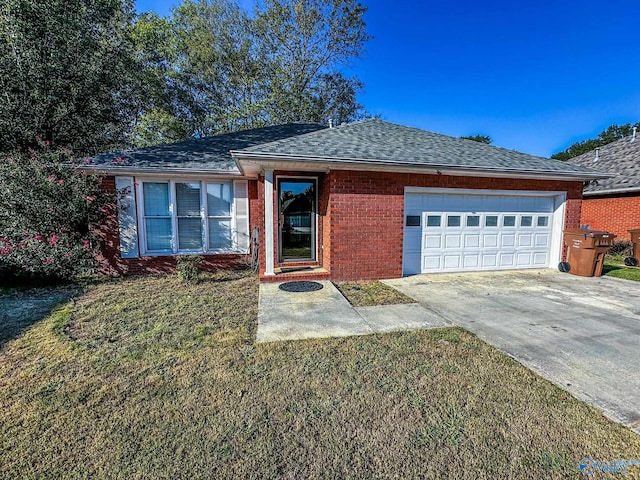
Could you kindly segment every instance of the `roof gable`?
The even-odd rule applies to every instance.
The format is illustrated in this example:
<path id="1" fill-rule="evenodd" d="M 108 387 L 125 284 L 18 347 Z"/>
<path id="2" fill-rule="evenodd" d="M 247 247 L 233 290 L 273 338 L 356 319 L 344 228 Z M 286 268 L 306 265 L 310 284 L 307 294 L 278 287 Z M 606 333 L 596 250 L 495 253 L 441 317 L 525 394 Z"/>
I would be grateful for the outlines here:
<path id="1" fill-rule="evenodd" d="M 611 178 L 600 179 L 590 183 L 583 191 L 587 195 L 603 194 L 608 192 L 613 193 L 619 193 L 635 191 L 640 191 L 640 138 L 633 139 L 627 137 L 603 146 L 569 160 L 571 164 L 592 168 L 616 175 Z"/>

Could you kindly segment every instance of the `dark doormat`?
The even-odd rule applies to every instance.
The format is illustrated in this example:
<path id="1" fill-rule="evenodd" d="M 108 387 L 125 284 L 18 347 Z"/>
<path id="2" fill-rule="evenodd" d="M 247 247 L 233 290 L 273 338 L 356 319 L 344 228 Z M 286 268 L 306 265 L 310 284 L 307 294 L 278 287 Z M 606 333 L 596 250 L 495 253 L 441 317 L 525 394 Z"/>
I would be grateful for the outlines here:
<path id="1" fill-rule="evenodd" d="M 317 282 L 311 281 L 291 281 L 279 285 L 279 289 L 288 292 L 311 292 L 321 290 L 323 287 L 323 285 Z"/>

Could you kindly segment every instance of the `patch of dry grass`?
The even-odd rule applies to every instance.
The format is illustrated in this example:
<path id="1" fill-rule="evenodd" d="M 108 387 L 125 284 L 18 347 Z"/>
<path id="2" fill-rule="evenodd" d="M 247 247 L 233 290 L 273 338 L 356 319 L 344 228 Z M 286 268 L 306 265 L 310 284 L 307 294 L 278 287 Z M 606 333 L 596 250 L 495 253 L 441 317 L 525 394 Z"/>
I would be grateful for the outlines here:
<path id="1" fill-rule="evenodd" d="M 257 309 L 257 278 L 247 276 L 233 279 L 216 278 L 191 286 L 172 277 L 131 278 L 93 286 L 75 304 L 67 303 L 0 349 L 0 447 L 3 453 L 0 472 L 2 478 L 376 478 L 582 478 L 577 465 L 583 457 L 606 460 L 640 458 L 640 438 L 465 331 L 457 328 L 257 345 L 253 343 Z M 631 467 L 625 478 L 640 478 L 640 467 Z"/>
<path id="2" fill-rule="evenodd" d="M 387 305 L 415 303 L 415 301 L 392 287 L 378 281 L 355 281 L 353 282 L 336 282 L 335 285 L 353 306 L 357 307 L 383 305 Z"/>

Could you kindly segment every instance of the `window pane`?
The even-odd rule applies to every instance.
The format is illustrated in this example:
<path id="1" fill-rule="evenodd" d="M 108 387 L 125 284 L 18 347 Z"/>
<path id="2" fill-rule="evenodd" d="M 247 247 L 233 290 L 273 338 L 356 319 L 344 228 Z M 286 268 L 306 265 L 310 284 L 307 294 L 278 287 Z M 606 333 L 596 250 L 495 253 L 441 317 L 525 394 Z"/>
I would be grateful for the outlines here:
<path id="1" fill-rule="evenodd" d="M 485 226 L 490 227 L 496 227 L 498 224 L 498 216 L 492 215 L 487 215 L 485 219 Z"/>
<path id="2" fill-rule="evenodd" d="M 447 226 L 450 227 L 459 227 L 461 223 L 461 217 L 459 216 L 448 216 L 447 221 Z"/>
<path id="3" fill-rule="evenodd" d="M 170 215 L 169 210 L 169 183 L 159 183 L 145 182 L 143 185 L 144 207 L 144 212 L 145 216 L 166 216 Z"/>
<path id="4" fill-rule="evenodd" d="M 200 216 L 200 183 L 176 183 L 176 193 L 177 215 L 180 216 Z"/>
<path id="5" fill-rule="evenodd" d="M 434 216 L 430 215 L 428 216 L 427 217 L 427 226 L 430 227 L 439 227 L 441 224 L 441 217 L 439 216 Z"/>
<path id="6" fill-rule="evenodd" d="M 544 216 L 540 216 L 542 217 L 538 217 L 537 222 L 537 226 L 541 227 L 545 227 L 548 226 L 548 217 Z"/>
<path id="7" fill-rule="evenodd" d="M 478 216 L 468 216 L 467 219 L 467 224 L 466 222 L 467 227 L 478 227 L 480 223 L 480 217 Z"/>
<path id="8" fill-rule="evenodd" d="M 516 221 L 516 217 L 514 216 L 505 216 L 503 219 L 503 226 L 507 227 L 511 227 L 515 226 Z"/>
<path id="9" fill-rule="evenodd" d="M 148 218 L 145 219 L 147 243 L 147 250 L 166 250 L 171 249 L 171 239 L 172 235 L 171 222 L 170 218 Z"/>
<path id="10" fill-rule="evenodd" d="M 406 226 L 420 226 L 420 222 L 421 218 L 420 215 L 407 215 L 406 220 Z"/>
<path id="11" fill-rule="evenodd" d="M 520 225 L 524 227 L 528 227 L 532 226 L 532 216 L 522 216 L 521 219 Z"/>
<path id="12" fill-rule="evenodd" d="M 179 250 L 194 249 L 202 249 L 202 222 L 200 218 L 178 218 L 178 246 Z"/>
<path id="13" fill-rule="evenodd" d="M 230 220 L 209 219 L 209 248 L 213 250 L 218 249 L 232 249 L 232 243 L 231 224 Z"/>
<path id="14" fill-rule="evenodd" d="M 207 200 L 208 216 L 231 216 L 231 201 L 232 203 L 231 187 L 231 183 L 222 183 L 218 184 L 207 184 Z"/>

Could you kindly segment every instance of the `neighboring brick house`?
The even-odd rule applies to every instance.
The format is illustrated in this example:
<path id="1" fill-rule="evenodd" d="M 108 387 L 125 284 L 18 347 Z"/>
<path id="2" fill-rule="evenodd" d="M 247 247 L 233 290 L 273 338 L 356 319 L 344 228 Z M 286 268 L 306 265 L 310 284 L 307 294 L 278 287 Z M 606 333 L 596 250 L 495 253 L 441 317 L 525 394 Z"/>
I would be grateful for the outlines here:
<path id="1" fill-rule="evenodd" d="M 260 278 L 265 282 L 292 278 L 379 279 L 418 273 L 555 267 L 561 258 L 563 228 L 579 226 L 583 183 L 603 176 L 596 170 L 373 119 L 332 128 L 307 124 L 292 124 L 258 129 L 96 157 L 88 168 L 105 172 L 104 187 L 119 190 L 119 216 L 101 227 L 105 242 L 105 255 L 120 273 L 172 271 L 177 254 L 203 253 L 209 268 L 220 268 L 244 262 L 257 248 Z"/>
<path id="2" fill-rule="evenodd" d="M 614 175 L 608 178 L 594 180 L 584 187 L 584 198 L 582 204 L 581 224 L 586 225 L 593 229 L 607 231 L 614 234 L 621 239 L 630 239 L 628 229 L 640 229 L 640 141 L 635 130 L 633 135 L 608 144 L 569 160 L 573 164 L 602 171 Z"/>

